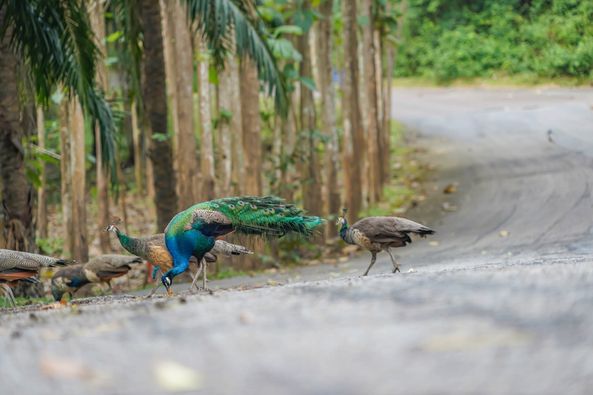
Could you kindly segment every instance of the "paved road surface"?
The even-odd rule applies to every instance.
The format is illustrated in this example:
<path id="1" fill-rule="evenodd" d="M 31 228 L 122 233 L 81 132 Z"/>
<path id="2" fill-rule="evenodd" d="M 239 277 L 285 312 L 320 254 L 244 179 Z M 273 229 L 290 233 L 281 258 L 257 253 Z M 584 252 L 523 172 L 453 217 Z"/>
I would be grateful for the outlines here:
<path id="1" fill-rule="evenodd" d="M 403 274 L 390 275 L 388 259 L 381 258 L 368 278 L 357 277 L 369 262 L 367 254 L 342 264 L 309 267 L 295 273 L 272 276 L 286 285 L 243 290 L 220 290 L 211 295 L 144 301 L 125 297 L 105 299 L 79 309 L 0 315 L 0 386 L 2 393 L 69 394 L 92 393 L 159 394 L 175 390 L 208 394 L 444 394 L 586 394 L 593 388 L 593 295 L 592 239 L 593 203 L 591 188 L 593 177 L 593 90 L 551 89 L 397 89 L 393 114 L 414 131 L 416 142 L 426 148 L 424 156 L 437 167 L 426 201 L 410 215 L 438 229 L 437 244 L 420 241 L 401 253 Z M 443 195 L 442 188 L 452 182 L 459 183 L 456 194 Z M 265 282 L 265 278 L 239 280 L 252 286 Z M 218 288 L 234 284 L 237 280 L 217 283 Z M 443 202 L 457 210 L 443 211 Z"/>

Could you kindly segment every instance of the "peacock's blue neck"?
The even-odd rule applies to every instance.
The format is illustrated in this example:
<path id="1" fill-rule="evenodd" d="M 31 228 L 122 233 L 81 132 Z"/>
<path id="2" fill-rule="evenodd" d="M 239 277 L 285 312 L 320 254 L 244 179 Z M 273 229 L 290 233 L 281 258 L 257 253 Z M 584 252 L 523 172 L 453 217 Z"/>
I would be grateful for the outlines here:
<path id="1" fill-rule="evenodd" d="M 195 256 L 199 260 L 214 246 L 215 240 L 213 237 L 203 235 L 202 233 L 197 230 L 192 229 L 175 235 L 166 235 L 165 239 L 166 245 L 173 259 L 173 268 L 167 273 L 172 275 L 174 277 L 184 272 L 188 268 L 190 256 Z"/>

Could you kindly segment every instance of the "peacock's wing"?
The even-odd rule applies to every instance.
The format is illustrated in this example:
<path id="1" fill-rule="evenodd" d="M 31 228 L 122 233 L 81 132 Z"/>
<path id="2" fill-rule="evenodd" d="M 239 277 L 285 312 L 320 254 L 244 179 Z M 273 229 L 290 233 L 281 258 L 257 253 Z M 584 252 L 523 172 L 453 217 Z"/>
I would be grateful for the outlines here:
<path id="1" fill-rule="evenodd" d="M 393 221 L 394 217 L 367 217 L 353 224 L 351 228 L 359 231 L 365 235 L 371 242 L 382 243 L 395 243 L 400 242 L 404 244 L 411 241 L 411 240 L 404 230 L 400 230 L 396 225 L 396 222 Z"/>
<path id="2" fill-rule="evenodd" d="M 283 199 L 272 196 L 261 197 L 249 196 L 218 199 L 197 204 L 188 209 L 184 230 L 196 229 L 207 235 L 217 237 L 233 231 L 241 233 L 268 236 L 282 236 L 289 233 L 295 233 L 309 236 L 317 226 L 324 222 L 321 218 L 313 216 L 305 216 L 302 210 L 291 204 L 287 204 Z"/>

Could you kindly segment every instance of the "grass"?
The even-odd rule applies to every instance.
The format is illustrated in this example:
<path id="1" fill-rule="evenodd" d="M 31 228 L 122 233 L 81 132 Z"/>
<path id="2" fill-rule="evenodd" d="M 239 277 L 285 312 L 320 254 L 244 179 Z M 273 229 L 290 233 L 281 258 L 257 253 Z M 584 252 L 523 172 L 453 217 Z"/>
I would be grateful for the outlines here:
<path id="1" fill-rule="evenodd" d="M 51 296 L 45 296 L 43 297 L 35 298 L 19 297 L 15 297 L 17 306 L 24 306 L 36 304 L 49 304 L 55 302 Z M 12 307 L 5 298 L 0 298 L 0 308 L 8 308 Z"/>
<path id="2" fill-rule="evenodd" d="M 545 78 L 530 74 L 520 74 L 511 76 L 505 75 L 488 78 L 469 78 L 450 80 L 452 81 L 441 82 L 425 77 L 402 77 L 393 79 L 392 85 L 396 87 L 474 87 L 478 86 L 491 87 L 523 87 L 546 86 L 574 87 L 583 86 L 592 86 L 591 80 L 587 78 L 561 77 L 553 78 Z"/>

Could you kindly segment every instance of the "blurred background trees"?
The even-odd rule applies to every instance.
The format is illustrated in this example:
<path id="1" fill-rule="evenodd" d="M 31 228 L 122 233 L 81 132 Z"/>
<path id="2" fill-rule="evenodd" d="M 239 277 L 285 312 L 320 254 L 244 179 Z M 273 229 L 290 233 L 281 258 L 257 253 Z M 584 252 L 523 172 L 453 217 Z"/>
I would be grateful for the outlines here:
<path id="1" fill-rule="evenodd" d="M 335 235 L 333 219 L 344 205 L 353 221 L 361 212 L 377 213 L 378 207 L 394 212 L 384 201 L 393 194 L 389 186 L 395 176 L 390 158 L 394 147 L 390 118 L 392 77 L 420 77 L 442 82 L 460 78 L 518 75 L 589 78 L 593 69 L 593 3 L 569 0 L 493 1 L 397 0 L 47 0 L 0 0 L 0 155 L 1 188 L 0 247 L 66 254 L 84 261 L 90 252 L 113 250 L 103 229 L 114 215 L 122 218 L 130 234 L 159 233 L 175 213 L 200 200 L 239 194 L 277 194 L 329 219 L 325 235 L 329 243 Z M 280 251 L 294 251 L 294 244 L 280 245 Z M 271 254 L 278 258 L 278 245 Z"/>

